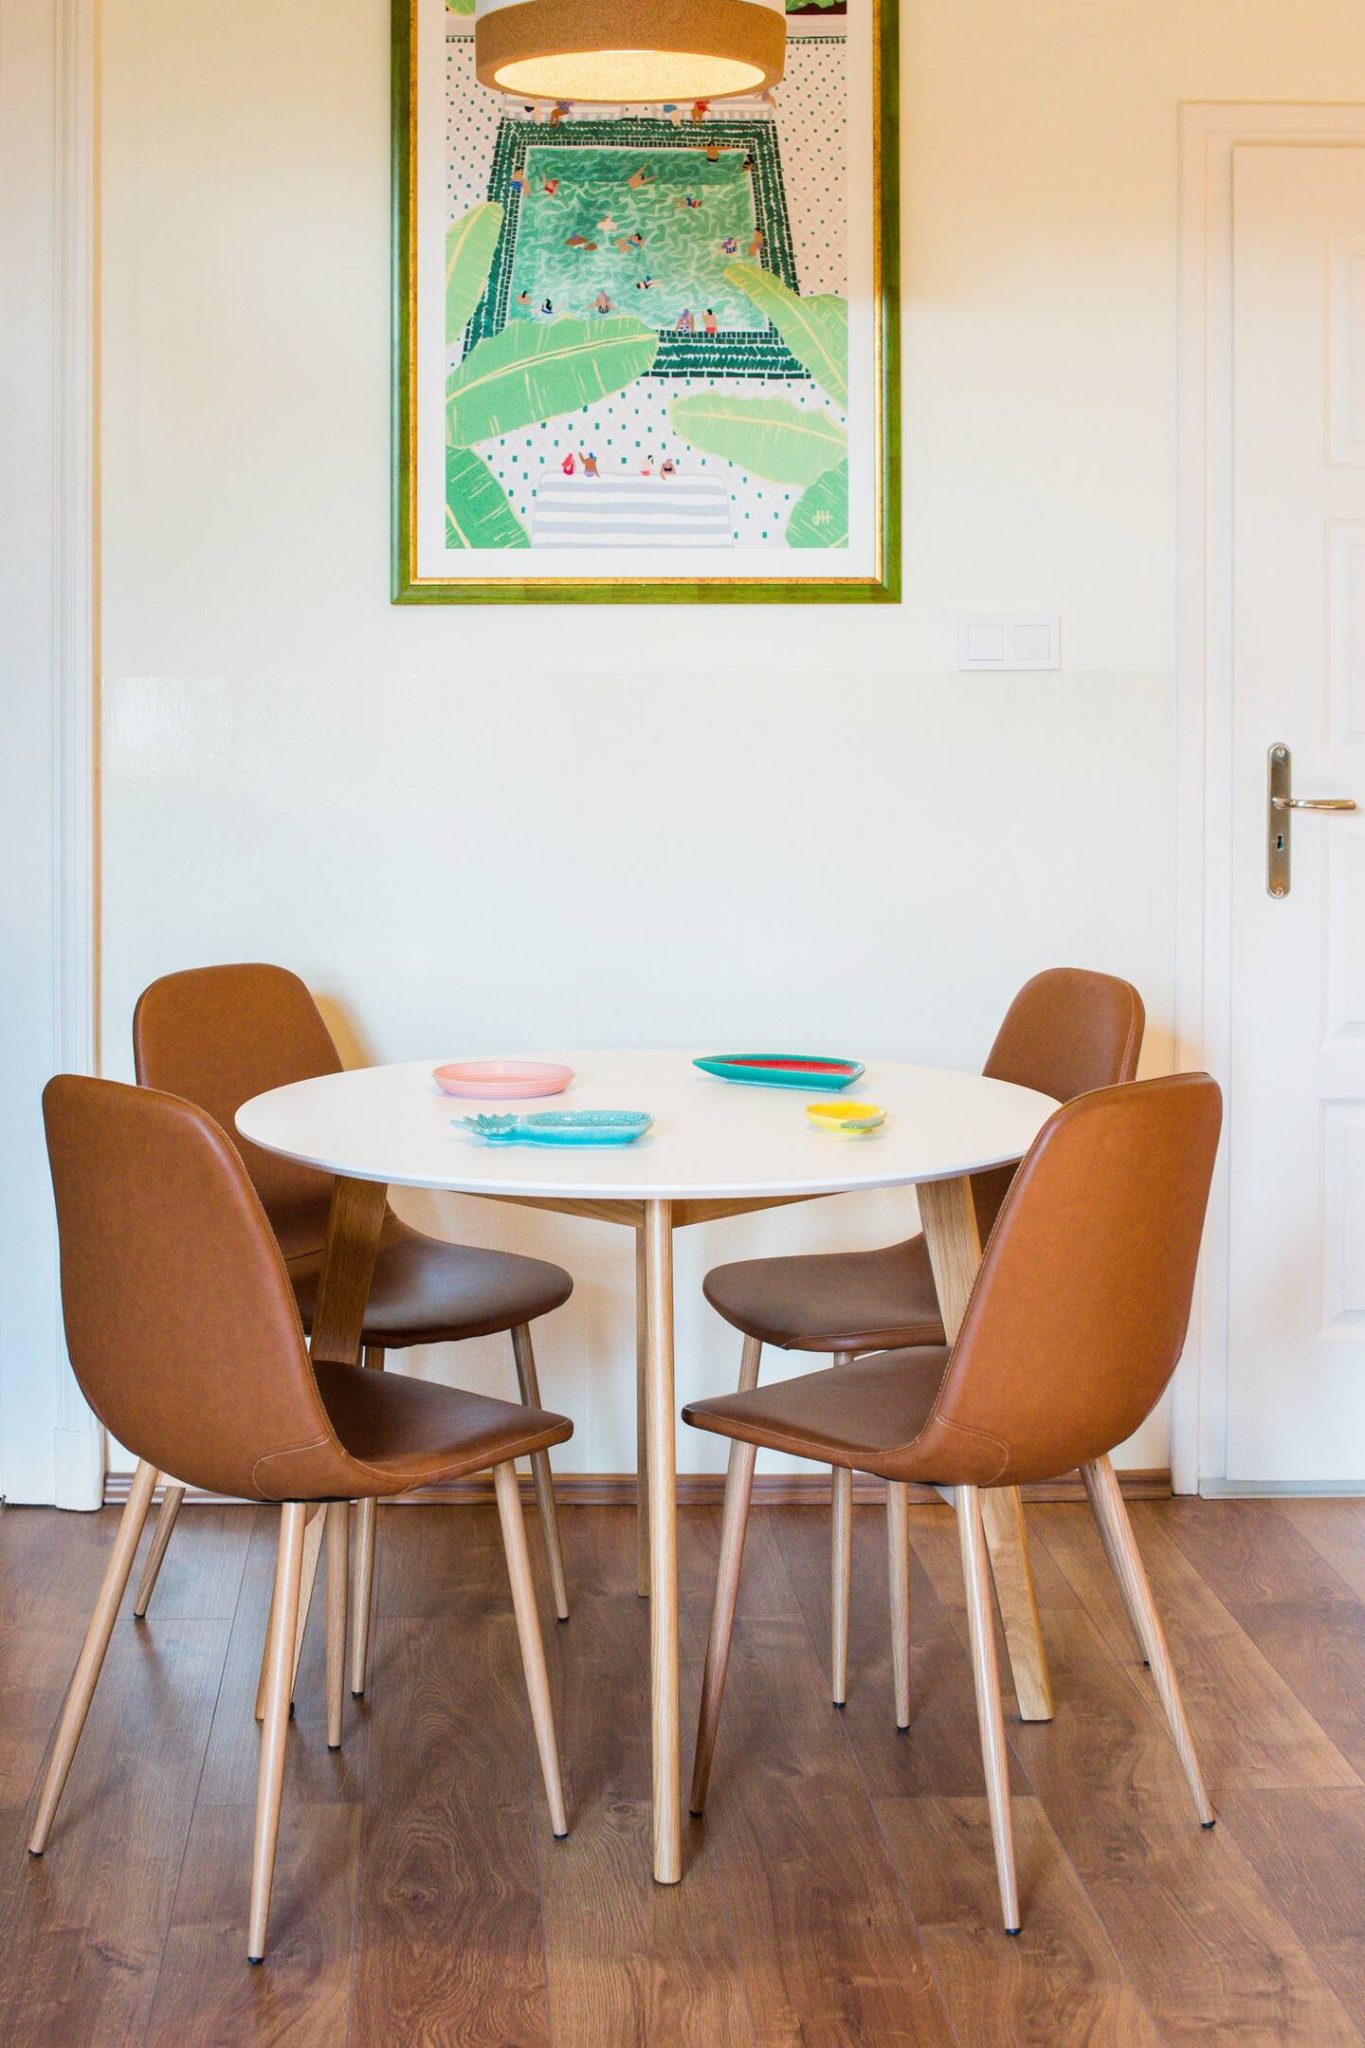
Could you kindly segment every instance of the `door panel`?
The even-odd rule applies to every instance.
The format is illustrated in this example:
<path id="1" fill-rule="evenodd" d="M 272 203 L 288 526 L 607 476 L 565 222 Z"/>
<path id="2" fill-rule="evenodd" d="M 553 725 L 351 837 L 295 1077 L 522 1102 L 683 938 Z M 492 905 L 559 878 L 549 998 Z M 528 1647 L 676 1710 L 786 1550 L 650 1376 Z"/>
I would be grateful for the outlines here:
<path id="1" fill-rule="evenodd" d="M 1365 1479 L 1365 814 L 1292 813 L 1290 894 L 1278 901 L 1266 893 L 1267 749 L 1278 742 L 1292 749 L 1294 795 L 1365 797 L 1365 148 L 1248 146 L 1235 151 L 1233 171 L 1234 657 L 1232 1011 L 1230 1082 L 1230 1266 L 1227 1475 L 1230 1481 L 1333 1482 Z"/>

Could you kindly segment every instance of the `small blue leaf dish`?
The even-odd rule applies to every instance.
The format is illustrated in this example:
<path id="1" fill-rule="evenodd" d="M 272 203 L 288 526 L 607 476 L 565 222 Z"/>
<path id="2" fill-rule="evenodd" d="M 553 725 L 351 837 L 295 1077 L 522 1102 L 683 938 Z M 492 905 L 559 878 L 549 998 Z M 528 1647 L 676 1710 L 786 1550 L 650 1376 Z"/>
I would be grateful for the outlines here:
<path id="1" fill-rule="evenodd" d="M 646 1112 L 600 1110 L 568 1112 L 547 1112 L 524 1115 L 479 1114 L 451 1120 L 454 1125 L 495 1144 L 527 1143 L 556 1146 L 619 1146 L 637 1141 L 652 1125 L 653 1117 Z"/>

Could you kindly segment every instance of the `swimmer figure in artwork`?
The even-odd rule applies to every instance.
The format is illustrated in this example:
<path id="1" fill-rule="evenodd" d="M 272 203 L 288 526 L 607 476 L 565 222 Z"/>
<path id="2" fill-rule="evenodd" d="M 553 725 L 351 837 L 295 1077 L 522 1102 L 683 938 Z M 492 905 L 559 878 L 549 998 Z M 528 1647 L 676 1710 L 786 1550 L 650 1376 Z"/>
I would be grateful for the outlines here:
<path id="1" fill-rule="evenodd" d="M 764 238 L 762 230 L 756 227 L 746 249 L 746 254 L 751 260 L 758 257 L 763 246 Z"/>
<path id="2" fill-rule="evenodd" d="M 543 184 L 543 191 L 546 196 L 553 198 L 558 196 L 560 183 L 560 179 L 556 176 L 545 180 Z"/>
<path id="3" fill-rule="evenodd" d="M 728 255 L 734 255 L 738 253 L 739 244 L 735 236 L 727 236 L 722 240 L 721 245 L 722 252 Z"/>
<path id="4" fill-rule="evenodd" d="M 570 450 L 564 458 L 561 465 L 563 473 L 567 478 L 574 475 L 576 466 L 574 453 Z"/>
<path id="5" fill-rule="evenodd" d="M 580 453 L 580 459 L 582 464 L 584 476 L 595 479 L 599 477 L 597 459 L 594 453 Z"/>
<path id="6" fill-rule="evenodd" d="M 598 314 L 603 315 L 610 314 L 614 309 L 614 304 L 606 290 L 602 289 L 598 292 L 595 304 L 595 309 Z"/>
<path id="7" fill-rule="evenodd" d="M 566 247 L 586 252 L 594 252 L 598 247 L 597 243 L 589 239 L 579 232 L 575 232 L 566 238 Z"/>
<path id="8" fill-rule="evenodd" d="M 528 290 L 522 289 L 517 296 L 517 305 L 528 313 L 532 310 L 532 301 Z"/>
<path id="9" fill-rule="evenodd" d="M 640 231 L 636 230 L 629 235 L 617 238 L 616 245 L 619 252 L 623 254 L 628 254 L 633 250 L 638 250 L 644 248 L 644 237 Z"/>
<path id="10" fill-rule="evenodd" d="M 666 458 L 660 465 L 659 474 L 661 478 L 671 478 L 676 474 L 677 466 L 672 458 Z"/>
<path id="11" fill-rule="evenodd" d="M 618 224 L 608 212 L 596 225 L 597 231 L 602 234 L 609 236 L 615 234 Z"/>
<path id="12" fill-rule="evenodd" d="M 627 178 L 627 183 L 630 188 L 638 190 L 655 181 L 654 175 L 649 169 L 647 165 L 641 165 Z"/>
<path id="13" fill-rule="evenodd" d="M 698 125 L 702 123 L 709 109 L 709 100 L 699 99 L 693 103 L 690 116 L 692 122 Z"/>
<path id="14" fill-rule="evenodd" d="M 542 303 L 540 310 L 541 315 L 548 318 L 553 316 L 554 312 L 554 308 L 552 300 L 547 296 Z"/>
<path id="15" fill-rule="evenodd" d="M 690 309 L 684 308 L 679 314 L 676 324 L 676 331 L 681 334 L 694 334 L 696 330 L 695 319 Z"/>
<path id="16" fill-rule="evenodd" d="M 718 324 L 713 309 L 708 308 L 704 314 L 703 323 L 704 333 L 708 336 L 716 336 L 718 329 Z"/>
<path id="17" fill-rule="evenodd" d="M 660 281 L 657 277 L 647 273 L 642 279 L 636 280 L 635 285 L 636 290 L 648 291 L 656 287 Z"/>
<path id="18" fill-rule="evenodd" d="M 571 107 L 571 102 L 560 100 L 551 111 L 548 118 L 548 125 L 552 127 L 558 126 L 569 112 Z"/>

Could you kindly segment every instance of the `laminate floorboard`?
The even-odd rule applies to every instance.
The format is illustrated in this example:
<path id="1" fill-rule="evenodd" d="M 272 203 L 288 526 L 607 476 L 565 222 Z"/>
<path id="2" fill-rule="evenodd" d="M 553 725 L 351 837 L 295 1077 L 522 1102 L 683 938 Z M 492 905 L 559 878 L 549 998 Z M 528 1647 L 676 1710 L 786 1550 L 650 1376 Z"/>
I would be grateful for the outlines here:
<path id="1" fill-rule="evenodd" d="M 245 1924 L 258 1736 L 252 1710 L 279 1518 L 268 1508 L 186 1506 L 145 1624 L 124 1608 L 47 1855 L 30 1860 L 24 1839 L 56 1721 L 117 1518 L 0 1508 L 0 2048 L 751 2048 L 1178 2048 L 1227 2039 L 1242 2048 L 1365 2048 L 1365 1502 L 1145 1502 L 1133 1517 L 1182 1678 L 1219 1825 L 1202 1832 L 1087 1510 L 1067 1503 L 1028 1510 L 1058 1713 L 1050 1725 L 1007 1719 L 1024 1934 L 1000 1933 L 953 1514 L 946 1506 L 911 1510 L 912 1726 L 893 1727 L 884 1513 L 856 1509 L 848 1705 L 836 1712 L 829 1697 L 829 1519 L 821 1508 L 759 1508 L 751 1519 L 728 1690 L 705 1819 L 684 1821 L 685 1882 L 658 1888 L 649 1876 L 648 1605 L 634 1594 L 634 1513 L 609 1507 L 561 1511 L 573 1618 L 554 1624 L 534 1516 L 527 1515 L 571 1820 L 569 1840 L 553 1842 L 531 1732 L 496 1513 L 488 1506 L 381 1509 L 370 1693 L 346 1700 L 342 1751 L 324 1747 L 322 1601 L 314 1601 L 291 1728 L 268 1962 L 246 1965 Z M 679 1514 L 684 1780 L 689 1771 L 720 1523 L 714 1507 Z"/>

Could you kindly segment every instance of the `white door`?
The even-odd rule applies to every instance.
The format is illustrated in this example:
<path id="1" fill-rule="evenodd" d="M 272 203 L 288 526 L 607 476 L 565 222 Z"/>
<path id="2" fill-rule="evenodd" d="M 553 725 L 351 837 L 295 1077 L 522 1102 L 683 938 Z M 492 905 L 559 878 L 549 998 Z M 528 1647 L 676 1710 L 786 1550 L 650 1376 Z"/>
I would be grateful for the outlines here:
<path id="1" fill-rule="evenodd" d="M 1233 162 L 1233 677 L 1231 1023 L 1229 1082 L 1230 1289 L 1226 1475 L 1229 1481 L 1365 1483 L 1365 147 L 1238 147 Z M 1362 810 L 1276 812 L 1288 831 L 1289 893 L 1275 897 L 1267 889 L 1267 754 L 1276 742 L 1289 748 L 1295 798 L 1355 798 Z"/>

